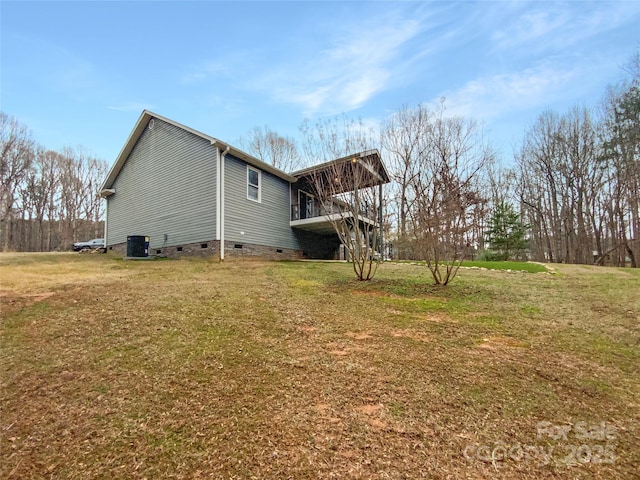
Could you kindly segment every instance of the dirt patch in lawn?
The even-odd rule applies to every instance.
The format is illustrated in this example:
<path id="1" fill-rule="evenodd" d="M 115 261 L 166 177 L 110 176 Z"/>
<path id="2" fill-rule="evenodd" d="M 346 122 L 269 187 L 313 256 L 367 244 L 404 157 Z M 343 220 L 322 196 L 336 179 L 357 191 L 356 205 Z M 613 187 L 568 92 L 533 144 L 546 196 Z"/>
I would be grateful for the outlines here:
<path id="1" fill-rule="evenodd" d="M 366 415 L 372 415 L 377 414 L 384 408 L 382 404 L 366 404 L 368 405 L 363 405 L 355 408 L 355 410 Z"/>
<path id="2" fill-rule="evenodd" d="M 406 329 L 402 330 L 396 330 L 392 331 L 392 336 L 398 338 L 408 338 L 416 341 L 423 342 L 427 342 L 431 341 L 430 337 L 420 332 L 416 331 L 412 329 Z"/>
<path id="3" fill-rule="evenodd" d="M 345 335 L 356 340 L 365 340 L 373 338 L 373 335 L 369 332 L 347 332 Z"/>
<path id="4" fill-rule="evenodd" d="M 21 294 L 6 290 L 0 290 L 0 309 L 6 313 L 12 313 L 19 309 L 27 307 L 36 303 L 41 302 L 53 296 L 55 292 L 31 293 L 23 293 Z"/>
<path id="5" fill-rule="evenodd" d="M 521 341 L 514 338 L 503 336 L 492 336 L 494 337 L 483 338 L 481 342 L 477 346 L 478 348 L 490 350 L 496 350 L 502 348 L 518 348 L 520 349 L 529 347 L 526 343 Z"/>

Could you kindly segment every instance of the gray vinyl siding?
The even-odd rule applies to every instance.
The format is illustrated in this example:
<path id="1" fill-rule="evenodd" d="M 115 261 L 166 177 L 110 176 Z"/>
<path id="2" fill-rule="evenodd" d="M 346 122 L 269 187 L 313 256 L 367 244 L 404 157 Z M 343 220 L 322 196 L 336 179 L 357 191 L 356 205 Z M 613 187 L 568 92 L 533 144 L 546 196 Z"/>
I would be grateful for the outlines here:
<path id="1" fill-rule="evenodd" d="M 247 164 L 230 155 L 225 156 L 224 187 L 225 195 L 224 234 L 225 240 L 240 243 L 249 243 L 279 248 L 300 249 L 299 245 L 290 226 L 290 183 L 265 171 L 261 171 L 261 203 L 247 199 Z"/>
<path id="2" fill-rule="evenodd" d="M 155 248 L 214 240 L 216 233 L 216 172 L 217 150 L 205 139 L 158 119 L 153 119 L 153 128 L 146 127 L 112 186 L 116 193 L 108 198 L 107 242 L 111 245 L 126 242 L 128 235 L 150 235 L 150 247 Z"/>

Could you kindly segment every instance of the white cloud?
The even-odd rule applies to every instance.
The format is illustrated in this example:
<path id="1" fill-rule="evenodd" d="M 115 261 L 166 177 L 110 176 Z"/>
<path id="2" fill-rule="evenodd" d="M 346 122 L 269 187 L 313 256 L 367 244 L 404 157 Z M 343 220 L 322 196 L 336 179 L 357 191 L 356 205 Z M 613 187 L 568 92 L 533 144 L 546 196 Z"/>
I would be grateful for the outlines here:
<path id="1" fill-rule="evenodd" d="M 531 49 L 535 50 L 554 49 L 566 50 L 572 46 L 580 44 L 590 39 L 597 39 L 603 34 L 610 31 L 614 31 L 634 17 L 638 17 L 639 8 L 636 2 L 611 2 L 591 4 L 589 9 L 581 2 L 572 2 L 555 4 L 546 2 L 539 6 L 534 3 L 532 9 L 524 3 L 520 6 L 527 9 L 522 13 L 513 15 L 510 21 L 502 25 L 498 25 L 492 37 L 495 46 L 498 50 Z"/>
<path id="2" fill-rule="evenodd" d="M 330 47 L 314 54 L 307 52 L 307 57 L 313 59 L 292 63 L 286 63 L 272 69 L 268 69 L 265 75 L 251 84 L 252 88 L 268 91 L 277 101 L 299 105 L 307 116 L 318 112 L 331 114 L 348 111 L 358 108 L 378 93 L 388 87 L 394 69 L 400 60 L 407 43 L 417 36 L 421 29 L 420 22 L 414 19 L 391 21 L 387 17 L 367 21 L 362 19 L 358 24 L 342 25 L 342 31 L 328 40 Z"/>
<path id="3" fill-rule="evenodd" d="M 472 80 L 459 89 L 443 92 L 442 96 L 447 97 L 446 106 L 448 114 L 459 115 L 474 118 L 492 119 L 509 112 L 520 111 L 535 107 L 542 108 L 553 100 L 565 94 L 565 90 L 578 76 L 578 71 L 569 69 L 555 69 L 548 66 L 539 66 L 519 72 L 506 73 L 493 75 Z"/>
<path id="4" fill-rule="evenodd" d="M 557 38 L 556 34 L 561 30 L 567 27 L 567 17 L 566 12 L 537 11 L 524 13 L 521 17 L 507 24 L 507 26 L 495 32 L 493 36 L 494 41 L 498 47 L 503 49 L 514 48 L 537 41 L 549 42 L 550 38 L 553 42 Z"/>

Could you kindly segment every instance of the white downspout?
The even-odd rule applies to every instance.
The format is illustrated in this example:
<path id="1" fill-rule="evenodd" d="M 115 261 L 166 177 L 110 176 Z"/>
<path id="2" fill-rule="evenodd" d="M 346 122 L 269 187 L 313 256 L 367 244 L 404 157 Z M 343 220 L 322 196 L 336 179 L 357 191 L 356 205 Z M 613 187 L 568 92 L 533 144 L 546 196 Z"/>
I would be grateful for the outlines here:
<path id="1" fill-rule="evenodd" d="M 224 190 L 224 162 L 226 154 L 230 151 L 230 146 L 227 146 L 225 150 L 221 153 L 220 158 L 220 167 L 219 171 L 220 183 L 220 223 L 220 261 L 224 261 L 224 210 L 224 197 L 225 199 Z"/>
<path id="2" fill-rule="evenodd" d="M 216 212 L 216 234 L 215 240 L 220 241 L 221 217 L 221 197 L 222 199 L 221 190 L 221 166 L 220 168 L 221 149 L 216 147 Z"/>
<path id="3" fill-rule="evenodd" d="M 104 235 L 105 251 L 107 251 L 108 247 L 108 239 L 107 234 L 108 228 L 107 230 L 108 224 L 108 197 L 104 198 L 105 202 L 105 214 L 104 231 Z"/>

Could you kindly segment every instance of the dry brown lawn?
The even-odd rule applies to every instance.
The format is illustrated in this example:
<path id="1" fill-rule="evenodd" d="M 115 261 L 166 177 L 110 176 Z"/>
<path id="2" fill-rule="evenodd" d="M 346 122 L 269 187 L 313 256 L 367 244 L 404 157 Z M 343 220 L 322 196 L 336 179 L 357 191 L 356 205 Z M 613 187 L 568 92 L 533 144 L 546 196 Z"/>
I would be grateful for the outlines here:
<path id="1" fill-rule="evenodd" d="M 299 479 L 314 478 L 443 479 L 640 478 L 640 271 L 555 264 L 556 274 L 463 270 L 449 288 L 432 288 L 422 266 L 384 264 L 373 283 L 357 283 L 345 263 L 235 262 L 220 264 L 201 259 L 126 262 L 108 255 L 46 254 L 4 254 L 0 256 L 1 340 L 0 478 L 111 479 Z"/>

